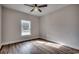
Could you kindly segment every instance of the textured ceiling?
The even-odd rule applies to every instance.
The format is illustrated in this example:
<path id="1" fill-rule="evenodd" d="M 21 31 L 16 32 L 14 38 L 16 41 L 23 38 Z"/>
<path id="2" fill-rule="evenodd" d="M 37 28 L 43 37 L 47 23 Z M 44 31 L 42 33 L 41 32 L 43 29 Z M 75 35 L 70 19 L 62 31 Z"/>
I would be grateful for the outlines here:
<path id="1" fill-rule="evenodd" d="M 37 11 L 31 12 L 29 11 L 33 8 L 32 7 L 26 6 L 22 4 L 5 4 L 2 6 L 9 8 L 23 12 L 25 12 L 25 13 L 37 16 L 42 16 L 55 11 L 56 10 L 60 9 L 61 8 L 67 6 L 67 4 L 47 4 L 48 6 L 44 8 L 39 8 L 43 11 L 41 13 Z"/>

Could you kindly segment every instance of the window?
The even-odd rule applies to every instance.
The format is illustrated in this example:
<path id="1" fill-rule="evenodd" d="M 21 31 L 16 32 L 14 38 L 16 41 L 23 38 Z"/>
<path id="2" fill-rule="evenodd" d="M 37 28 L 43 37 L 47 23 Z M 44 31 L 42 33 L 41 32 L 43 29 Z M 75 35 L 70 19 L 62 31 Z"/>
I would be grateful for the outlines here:
<path id="1" fill-rule="evenodd" d="M 31 21 L 25 20 L 21 20 L 21 35 L 23 36 L 27 35 L 31 35 Z"/>

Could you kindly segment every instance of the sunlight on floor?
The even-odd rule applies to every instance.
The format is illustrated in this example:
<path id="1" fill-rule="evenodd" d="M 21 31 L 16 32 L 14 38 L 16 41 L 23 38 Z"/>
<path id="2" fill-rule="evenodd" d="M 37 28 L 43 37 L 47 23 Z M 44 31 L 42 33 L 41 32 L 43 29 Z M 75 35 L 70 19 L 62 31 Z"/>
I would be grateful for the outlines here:
<path id="1" fill-rule="evenodd" d="M 20 47 L 20 51 L 23 51 L 20 53 L 27 53 L 25 52 L 30 53 L 31 53 L 31 51 L 33 47 L 34 46 L 30 43 L 26 44 L 25 44 Z"/>
<path id="2" fill-rule="evenodd" d="M 57 48 L 59 48 L 63 46 L 64 45 L 54 43 L 41 41 L 35 41 L 38 43 L 50 46 Z"/>

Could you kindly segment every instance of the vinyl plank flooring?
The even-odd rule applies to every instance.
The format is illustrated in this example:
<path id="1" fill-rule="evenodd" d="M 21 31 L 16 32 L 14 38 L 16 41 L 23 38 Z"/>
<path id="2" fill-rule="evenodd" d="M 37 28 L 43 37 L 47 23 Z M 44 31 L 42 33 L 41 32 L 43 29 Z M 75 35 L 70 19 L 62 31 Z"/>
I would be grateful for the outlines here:
<path id="1" fill-rule="evenodd" d="M 69 47 L 65 46 L 52 42 L 52 43 L 45 40 L 40 39 L 42 40 L 38 39 L 36 40 L 34 40 L 22 42 L 13 44 L 11 44 L 3 46 L 1 50 L 0 49 L 0 54 L 74 54 L 79 53 L 79 50 Z"/>

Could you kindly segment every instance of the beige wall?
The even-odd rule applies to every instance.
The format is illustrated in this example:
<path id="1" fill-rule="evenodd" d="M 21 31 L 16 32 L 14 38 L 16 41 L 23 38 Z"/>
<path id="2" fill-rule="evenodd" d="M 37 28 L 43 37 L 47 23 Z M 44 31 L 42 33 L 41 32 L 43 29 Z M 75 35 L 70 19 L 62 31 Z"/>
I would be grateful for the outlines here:
<path id="1" fill-rule="evenodd" d="M 40 37 L 39 36 L 39 18 L 35 16 L 30 15 L 17 11 L 6 8 L 3 7 L 3 16 L 2 14 L 3 18 L 2 24 L 3 22 L 2 27 L 3 27 L 2 30 L 3 28 L 2 35 L 2 39 L 3 37 L 2 43 L 4 44 L 13 43 L 17 42 L 31 39 L 36 38 Z M 31 36 L 27 36 L 23 37 L 21 35 L 21 20 L 30 20 L 31 22 L 31 28 L 32 26 L 31 31 L 32 35 Z"/>
<path id="2" fill-rule="evenodd" d="M 2 20 L 2 42 L 3 44 L 14 43 L 20 41 L 28 40 L 29 39 L 33 38 L 37 38 L 39 37 L 39 33 L 40 33 L 40 37 L 44 38 L 48 40 L 57 42 L 63 44 L 76 48 L 78 48 L 79 50 L 79 38 L 78 40 L 79 36 L 79 23 L 78 25 L 79 19 L 79 5 L 72 5 L 65 7 L 55 11 L 54 13 L 51 13 L 40 18 L 40 21 L 39 18 L 35 16 L 29 15 L 28 14 L 13 10 L 7 8 L 3 8 L 2 11 L 2 17 L 3 15 Z M 31 28 L 32 32 L 32 35 L 30 36 L 22 37 L 21 34 L 21 26 L 20 28 L 21 23 L 19 22 L 23 19 L 26 20 L 30 20 L 32 23 L 32 30 Z M 1 25 L 1 21 L 0 19 L 0 23 Z M 1 28 L 0 30 L 1 32 Z M 1 37 L 1 33 L 0 35 Z"/>
<path id="3" fill-rule="evenodd" d="M 2 39 L 1 34 L 1 28 L 2 30 L 1 25 L 1 19 L 2 21 L 1 17 L 2 15 L 1 11 L 2 9 L 0 4 L 0 48 L 1 46 L 1 37 Z"/>
<path id="4" fill-rule="evenodd" d="M 63 44 L 76 48 L 78 48 L 79 50 L 79 5 L 70 5 L 68 6 L 67 6 L 58 10 L 53 13 L 51 13 L 47 15 L 40 18 L 40 34 L 42 38 L 46 38 L 48 40 L 57 42 Z"/>

